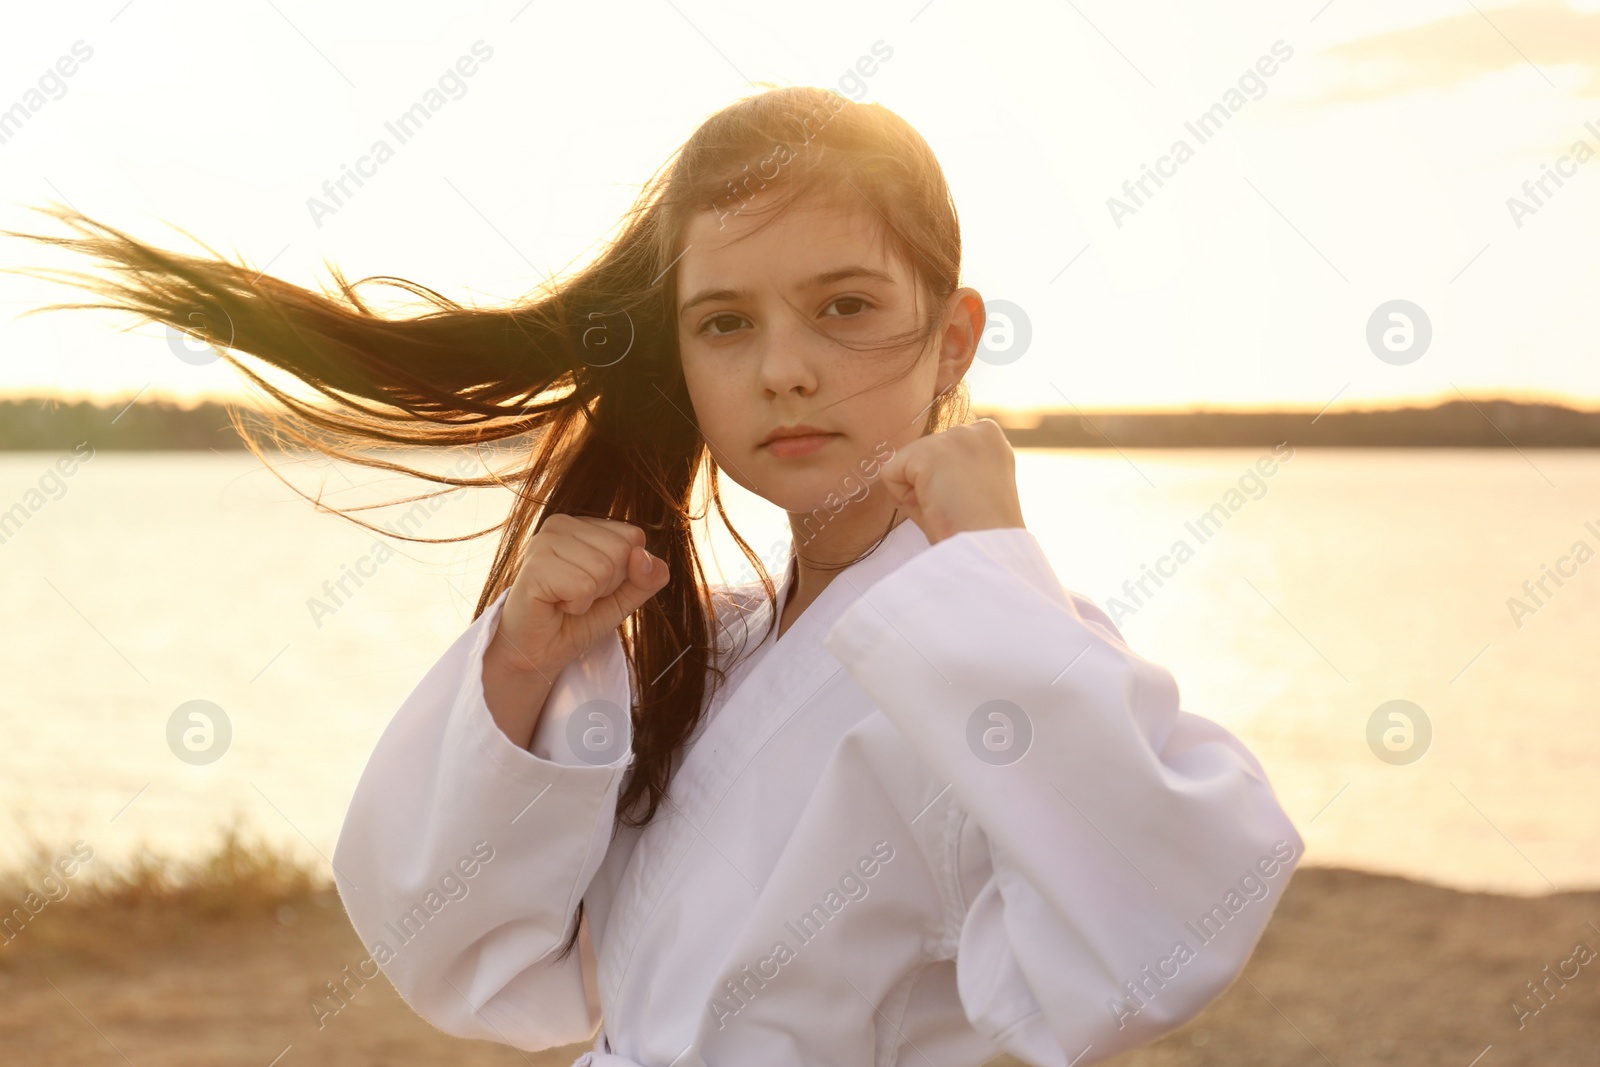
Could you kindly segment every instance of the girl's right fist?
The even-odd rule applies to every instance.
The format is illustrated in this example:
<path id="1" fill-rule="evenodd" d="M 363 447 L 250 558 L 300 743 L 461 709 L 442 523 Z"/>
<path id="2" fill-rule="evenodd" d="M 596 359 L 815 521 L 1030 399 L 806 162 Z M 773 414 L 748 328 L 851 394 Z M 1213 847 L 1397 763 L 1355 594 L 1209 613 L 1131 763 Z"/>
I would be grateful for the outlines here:
<path id="1" fill-rule="evenodd" d="M 642 529 L 617 520 L 556 513 L 548 516 L 529 542 L 521 567 L 510 589 L 486 654 L 513 668 L 535 670 L 549 679 L 605 636 L 667 584 L 669 578 L 667 565 L 647 551 Z"/>

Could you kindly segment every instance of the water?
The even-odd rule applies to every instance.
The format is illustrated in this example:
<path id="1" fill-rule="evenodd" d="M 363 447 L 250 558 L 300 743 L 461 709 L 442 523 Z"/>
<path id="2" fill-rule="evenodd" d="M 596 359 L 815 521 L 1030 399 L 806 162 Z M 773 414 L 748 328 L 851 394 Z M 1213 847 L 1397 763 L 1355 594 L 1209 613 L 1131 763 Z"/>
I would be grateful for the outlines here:
<path id="1" fill-rule="evenodd" d="M 1600 551 L 1600 453 L 1575 450 L 1299 450 L 1265 476 L 1250 474 L 1269 449 L 1020 452 L 1018 468 L 1026 517 L 1064 583 L 1112 610 L 1134 650 L 1174 671 L 1185 708 L 1224 723 L 1255 751 L 1307 841 L 1309 862 L 1362 867 L 1457 886 L 1523 893 L 1600 886 L 1600 731 L 1594 727 L 1600 647 L 1600 560 L 1571 557 L 1562 586 L 1547 578 L 1538 605 L 1522 591 L 1582 542 Z M 492 555 L 493 537 L 458 545 L 406 545 L 380 563 L 370 534 L 299 499 L 249 454 L 102 452 L 53 482 L 54 453 L 0 454 L 0 511 L 21 503 L 24 519 L 0 546 L 0 731 L 0 859 L 19 851 L 29 833 L 64 847 L 81 837 L 103 858 L 125 856 L 139 843 L 176 856 L 203 850 L 231 818 L 312 858 L 330 856 L 349 795 L 377 736 L 424 671 L 466 625 Z M 337 505 L 416 492 L 418 484 L 352 467 L 311 466 L 285 459 L 277 465 L 294 484 Z M 168 720 L 179 705 L 200 698 L 225 709 L 233 734 L 224 757 L 206 766 L 181 762 L 167 742 Z M 1379 705 L 1400 698 L 1421 707 L 1433 730 L 1424 756 L 1408 764 L 1380 760 L 1368 740 L 1368 720 Z M 414 528 L 424 536 L 448 536 L 500 522 L 507 493 L 458 494 Z M 786 534 L 781 515 L 729 485 L 729 505 L 745 537 L 760 550 Z M 371 575 L 337 606 L 323 588 L 357 565 Z M 1190 524 L 1216 504 L 1224 518 L 1202 538 Z M 1535 610 L 1516 621 L 1506 603 L 1516 595 Z M 403 509 L 360 513 L 381 526 Z M 1157 586 L 1144 567 L 1167 572 Z"/>

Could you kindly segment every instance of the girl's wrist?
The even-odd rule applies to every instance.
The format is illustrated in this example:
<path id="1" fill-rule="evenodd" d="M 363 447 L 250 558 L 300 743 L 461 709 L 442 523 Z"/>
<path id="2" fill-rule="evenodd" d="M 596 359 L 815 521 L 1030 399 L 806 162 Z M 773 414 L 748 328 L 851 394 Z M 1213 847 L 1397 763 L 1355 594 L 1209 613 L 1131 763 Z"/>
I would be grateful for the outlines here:
<path id="1" fill-rule="evenodd" d="M 552 685 L 555 677 L 565 665 L 531 657 L 501 634 L 498 625 L 484 653 L 484 664 L 513 675 L 527 675 L 543 679 Z"/>
<path id="2" fill-rule="evenodd" d="M 528 748 L 545 704 L 554 687 L 554 679 L 558 671 L 532 663 L 504 641 L 492 641 L 484 653 L 481 676 L 484 700 L 496 725 L 520 748 Z"/>

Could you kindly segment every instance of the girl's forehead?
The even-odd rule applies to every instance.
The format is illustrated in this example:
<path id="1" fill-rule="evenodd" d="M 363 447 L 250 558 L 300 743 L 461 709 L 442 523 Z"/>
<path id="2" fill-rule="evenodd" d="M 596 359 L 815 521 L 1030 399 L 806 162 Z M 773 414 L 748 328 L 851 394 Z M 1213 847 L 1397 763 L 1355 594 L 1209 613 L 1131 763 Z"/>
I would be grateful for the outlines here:
<path id="1" fill-rule="evenodd" d="M 803 276 L 844 265 L 869 266 L 894 275 L 903 270 L 885 236 L 883 221 L 868 204 L 831 203 L 821 204 L 793 204 L 777 213 L 703 211 L 694 216 L 685 230 L 675 261 L 680 288 L 729 272 Z"/>

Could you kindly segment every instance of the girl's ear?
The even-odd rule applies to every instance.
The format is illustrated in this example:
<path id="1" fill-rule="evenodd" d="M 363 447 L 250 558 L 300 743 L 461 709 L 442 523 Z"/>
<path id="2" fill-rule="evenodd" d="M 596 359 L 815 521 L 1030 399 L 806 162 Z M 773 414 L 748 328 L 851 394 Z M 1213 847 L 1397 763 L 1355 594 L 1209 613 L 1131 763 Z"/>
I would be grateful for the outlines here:
<path id="1" fill-rule="evenodd" d="M 939 378 L 942 392 L 952 388 L 964 377 L 975 355 L 986 325 L 986 310 L 981 294 L 973 288 L 963 287 L 953 292 L 947 301 L 944 325 L 939 336 Z"/>

